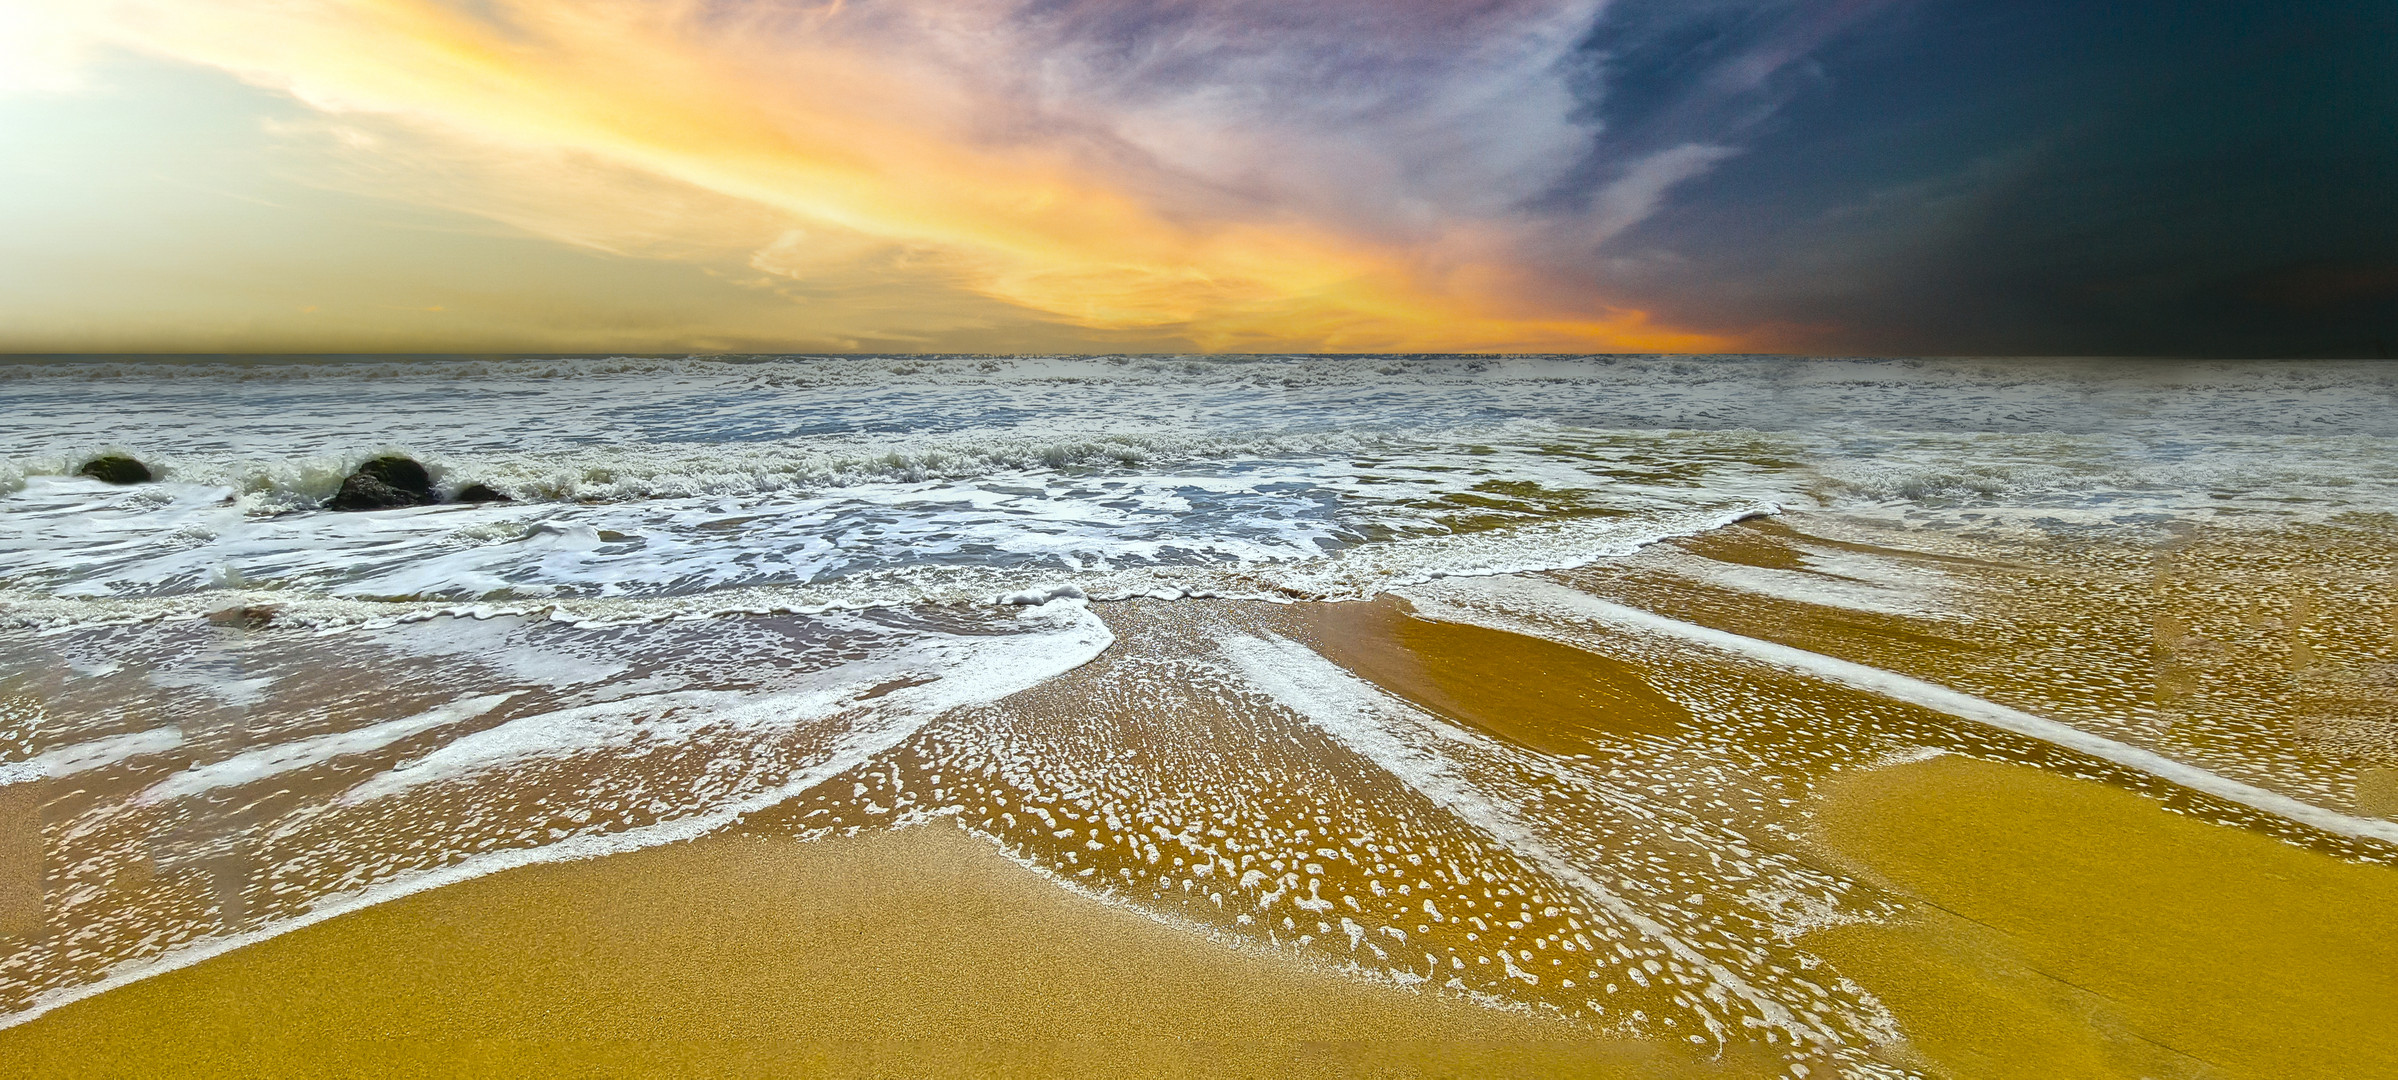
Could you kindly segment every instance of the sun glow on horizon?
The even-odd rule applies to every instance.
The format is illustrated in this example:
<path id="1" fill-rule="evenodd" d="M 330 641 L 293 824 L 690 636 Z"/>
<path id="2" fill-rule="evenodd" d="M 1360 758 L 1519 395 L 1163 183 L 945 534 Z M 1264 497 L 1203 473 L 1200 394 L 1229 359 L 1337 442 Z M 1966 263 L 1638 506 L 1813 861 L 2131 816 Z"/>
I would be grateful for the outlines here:
<path id="1" fill-rule="evenodd" d="M 1098 345 L 1192 347 L 1209 350 L 1414 350 L 1707 351 L 1733 346 L 1724 336 L 1663 326 L 1542 264 L 1543 226 L 1514 214 L 1504 197 L 1463 213 L 1389 176 L 1402 166 L 1327 136 L 1301 168 L 1286 157 L 1316 129 L 1275 130 L 1254 118 L 1274 102 L 1223 102 L 1237 81 L 1126 90 L 1079 52 L 1034 34 L 1011 3 L 729 4 L 501 0 L 472 6 L 421 0 L 122 0 L 101 4 L 11 0 L 17 20 L 47 27 L 59 55 L 114 49 L 219 71 L 301 102 L 320 122 L 293 137 L 312 149 L 293 165 L 309 183 L 469 214 L 555 241 L 625 255 L 745 268 L 770 300 L 849 309 L 838 318 L 899 341 L 919 312 L 975 310 L 946 341 L 973 343 L 976 320 L 1009 319 Z M 1557 46 L 1555 4 L 1506 23 L 1517 69 Z M 1201 169 L 1172 159 L 1182 143 L 1213 145 Z M 1389 103 L 1339 104 L 1359 116 Z M 1515 106 L 1469 101 L 1451 111 Z"/>

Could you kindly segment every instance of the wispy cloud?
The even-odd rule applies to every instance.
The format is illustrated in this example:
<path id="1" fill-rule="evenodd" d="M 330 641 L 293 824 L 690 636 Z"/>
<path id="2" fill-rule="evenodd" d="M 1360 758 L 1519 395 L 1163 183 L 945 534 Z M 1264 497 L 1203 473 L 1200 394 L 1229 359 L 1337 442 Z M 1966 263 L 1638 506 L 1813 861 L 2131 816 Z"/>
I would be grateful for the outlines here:
<path id="1" fill-rule="evenodd" d="M 985 2 L 774 3 L 365 0 L 16 0 L 16 7 L 102 43 L 218 68 L 305 101 L 355 136 L 330 157 L 353 184 L 377 170 L 428 169 L 436 183 L 377 182 L 429 192 L 473 193 L 467 208 L 535 231 L 622 251 L 631 239 L 666 248 L 684 228 L 711 244 L 771 218 L 753 266 L 787 276 L 889 273 L 897 251 L 916 272 L 1099 333 L 1172 334 L 1205 346 L 1691 348 L 1714 343 L 1603 303 L 1533 307 L 1510 255 L 1520 202 L 1577 161 L 1582 137 L 1556 65 L 1594 13 L 1583 3 L 1319 6 Z M 704 193 L 679 205 L 679 225 L 654 209 L 662 187 Z M 417 133 L 376 147 L 376 128 Z M 795 234 L 837 240 L 809 247 L 778 238 Z"/>
<path id="2" fill-rule="evenodd" d="M 1180 341 L 1213 348 L 1413 348 L 1710 349 L 1735 340 L 1658 324 L 1604 287 L 1598 248 L 1660 211 L 1681 186 L 1736 153 L 1748 128 L 1775 108 L 1806 52 L 1879 0 L 1764 0 L 1669 10 L 1640 0 L 1331 0 L 1306 5 L 1236 0 L 0 0 L 0 39 L 45 59 L 19 81 L 69 85 L 77 57 L 100 45 L 215 68 L 307 103 L 320 119 L 282 132 L 311 183 L 460 210 L 565 243 L 639 258 L 712 259 L 815 294 L 916 280 L 934 295 L 972 294 L 1101 340 Z M 1696 23 L 1734 25 L 1739 33 L 1685 40 Z"/>

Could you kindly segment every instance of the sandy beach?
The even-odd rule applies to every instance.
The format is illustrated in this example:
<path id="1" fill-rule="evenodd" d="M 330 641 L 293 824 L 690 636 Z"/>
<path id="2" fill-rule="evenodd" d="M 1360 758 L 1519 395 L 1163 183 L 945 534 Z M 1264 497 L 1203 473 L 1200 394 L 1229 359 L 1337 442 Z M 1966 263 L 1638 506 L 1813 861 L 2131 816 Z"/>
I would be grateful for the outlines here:
<path id="1" fill-rule="evenodd" d="M 1690 1077 L 1751 1075 L 1674 1050 L 1603 1037 L 1585 1027 L 1374 984 L 1295 957 L 1227 947 L 1066 890 L 943 821 L 928 826 L 807 842 L 755 834 L 723 836 L 594 861 L 528 868 L 385 904 L 74 1005 L 0 1035 L 0 1054 L 40 1075 L 548 1075 L 1112 1076 L 1493 1076 Z"/>
<path id="2" fill-rule="evenodd" d="M 0 1077 L 1606 1078 L 1640 1080 L 2398 1080 L 2398 66 L 2398 2 L 2025 4 L 2017 0 L 0 0 Z"/>
<path id="3" fill-rule="evenodd" d="M 1723 979 L 1765 994 L 1821 992 L 1848 1065 L 1940 1077 L 2351 1077 L 2398 1056 L 2379 1018 L 2397 1005 L 2398 928 L 2368 913 L 2398 909 L 2398 871 L 2349 838 L 2256 827 L 2254 812 L 2116 766 L 1784 670 L 1558 627 L 1542 637 L 1497 628 L 1449 590 L 1357 604 L 1132 602 L 1096 606 L 1113 643 L 1093 661 L 916 735 L 881 758 L 686 843 L 498 873 L 371 907 L 58 1008 L 0 1034 L 0 1052 L 46 1075 L 564 1072 L 617 1075 L 1794 1075 L 1771 1019 L 1727 1040 L 1683 1039 L 1670 1020 L 1714 1011 L 1668 976 L 1636 984 L 1571 945 L 1598 937 L 1628 876 L 1571 885 L 1574 866 L 1635 858 L 1692 896 L 1636 902 L 1682 919 L 1622 939 L 1695 943 Z M 1564 581 L 1726 628 L 1965 684 L 2029 661 L 1984 622 L 1800 601 L 1700 580 L 1691 561 L 1816 577 L 1794 553 L 1867 550 L 1804 521 L 1738 526 Z M 1275 734 L 1252 696 L 1214 691 L 1190 663 L 1228 640 L 1314 681 L 1275 693 L 1312 723 Z M 1584 770 L 1628 770 L 1669 783 L 1700 747 L 1739 744 L 1772 769 L 1697 774 L 1657 818 L 1589 795 Z M 1263 848 L 1222 839 L 1225 871 L 1160 856 L 1160 812 L 1176 787 L 1237 814 L 1197 819 L 1256 832 Z M 2090 589 L 2024 588 L 2038 567 L 1884 548 L 1877 557 L 2008 576 L 2019 627 L 2085 609 Z M 1412 710 L 1455 733 L 1417 747 L 1378 709 Z M 2019 695 L 2107 694 L 2087 673 L 2018 688 Z M 2111 617 L 2207 626 L 2210 593 L 2184 600 L 2174 614 Z M 1396 865 L 1416 849 L 1478 861 L 1451 875 Z M 1823 899 L 1764 897 L 1768 880 L 1831 883 Z M 1408 763 L 1438 753 L 1492 755 L 1490 769 Z M 2192 728 L 2220 708 L 2187 691 L 2176 702 Z M 1343 721 L 1335 691 L 1388 702 Z M 2235 674 L 2261 660 L 2219 649 L 2210 661 Z M 2306 746 L 2303 700 L 2278 730 Z M 1294 919 L 1265 919 L 1303 878 Z M 1235 870 L 1244 882 L 1263 902 L 1228 905 Z M 1759 702 L 1741 715 L 1695 685 Z M 1435 809 L 1475 823 L 1467 834 L 1431 824 Z M 1010 779 L 1034 760 L 1063 780 Z M 2318 604 L 2313 619 L 2373 617 Z M 1387 922 L 1386 950 L 1356 932 Z M 1166 852 L 1201 852 L 1187 828 Z M 2329 649 L 2301 656 L 2321 677 Z M 1396 773 L 1355 772 L 1359 756 Z"/>

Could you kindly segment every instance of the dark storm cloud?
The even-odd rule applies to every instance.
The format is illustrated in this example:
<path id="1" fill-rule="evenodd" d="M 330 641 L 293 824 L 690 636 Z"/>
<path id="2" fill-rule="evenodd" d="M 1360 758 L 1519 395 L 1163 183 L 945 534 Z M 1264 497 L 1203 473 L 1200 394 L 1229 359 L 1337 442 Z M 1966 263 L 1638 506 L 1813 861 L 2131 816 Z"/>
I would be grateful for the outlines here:
<path id="1" fill-rule="evenodd" d="M 2386 356 L 2398 342 L 2398 5 L 2372 4 L 2137 3 L 2104 5 L 1986 0 L 1870 6 L 1780 2 L 1685 5 L 1637 0 L 1613 7 L 1586 46 L 1585 92 L 1601 125 L 1591 160 L 1562 199 L 1587 198 L 1645 153 L 1700 143 L 1727 148 L 1711 168 L 1680 183 L 1653 213 L 1603 247 L 1596 279 L 1687 325 L 1779 326 L 1765 336 L 1793 347 L 1891 352 Z"/>
<path id="2" fill-rule="evenodd" d="M 1645 155 L 1683 145 L 1731 145 L 1751 135 L 1797 94 L 1823 84 L 1823 73 L 1811 54 L 1829 40 L 1890 0 L 1619 0 L 1582 43 L 1572 67 L 1572 83 L 1585 104 L 1580 114 L 1598 129 L 1591 154 L 1578 181 L 1586 186 L 1620 172 Z"/>

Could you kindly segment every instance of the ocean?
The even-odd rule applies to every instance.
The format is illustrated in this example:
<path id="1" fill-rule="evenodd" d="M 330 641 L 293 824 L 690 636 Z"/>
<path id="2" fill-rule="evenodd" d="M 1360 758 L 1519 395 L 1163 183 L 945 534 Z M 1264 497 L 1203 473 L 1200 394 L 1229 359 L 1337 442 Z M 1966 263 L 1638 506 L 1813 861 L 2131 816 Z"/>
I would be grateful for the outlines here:
<path id="1" fill-rule="evenodd" d="M 1359 975 L 1705 1043 L 1756 1042 L 1857 1075 L 1908 1074 L 1877 1053 L 1899 1024 L 1882 1001 L 1805 945 L 1811 929 L 1885 919 L 1897 903 L 1880 883 L 1805 854 L 1807 800 L 1844 770 L 1953 754 L 2020 763 L 2148 794 L 2185 812 L 2362 863 L 2397 853 L 2398 366 L 2368 363 L 1437 356 L 49 358 L 0 365 L 0 811 L 40 835 L 38 859 L 0 866 L 0 1011 L 20 1023 L 69 1001 L 391 898 L 517 866 L 628 851 L 742 826 L 810 835 L 948 817 L 1067 887 L 1225 941 L 1288 951 Z M 362 462 L 388 455 L 421 461 L 441 502 L 365 512 L 323 508 Z M 156 478 L 120 487 L 75 472 L 103 454 L 138 458 Z M 1528 678 L 1512 721 L 1456 693 Z M 1562 647 L 1547 677 L 1509 672 Z M 472 484 L 505 499 L 454 502 Z"/>

